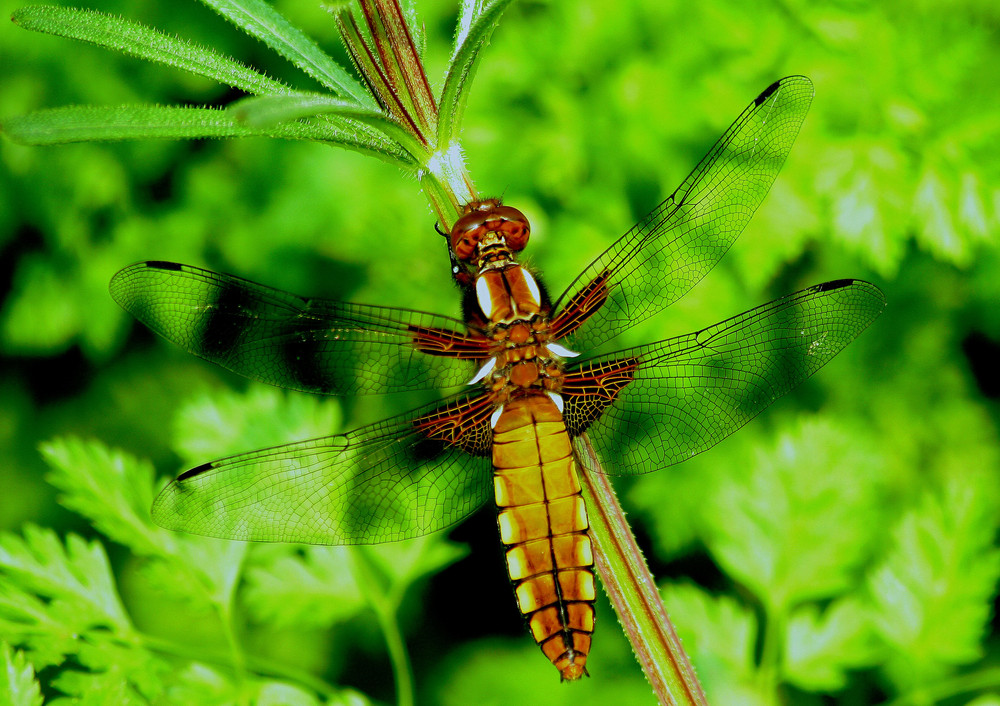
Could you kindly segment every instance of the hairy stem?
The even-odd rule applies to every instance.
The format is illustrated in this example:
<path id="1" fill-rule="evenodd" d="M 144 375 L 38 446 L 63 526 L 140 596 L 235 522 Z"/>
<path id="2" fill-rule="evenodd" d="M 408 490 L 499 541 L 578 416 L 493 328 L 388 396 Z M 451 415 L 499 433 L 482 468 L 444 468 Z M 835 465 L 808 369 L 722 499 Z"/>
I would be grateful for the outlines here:
<path id="1" fill-rule="evenodd" d="M 581 478 L 595 549 L 595 562 L 598 573 L 641 667 L 661 704 L 692 706 L 707 706 L 706 698 L 693 668 L 667 615 L 659 592 L 625 519 L 624 514 L 608 478 L 600 471 L 601 464 L 588 438 L 583 434 L 574 441 L 583 460 Z"/>

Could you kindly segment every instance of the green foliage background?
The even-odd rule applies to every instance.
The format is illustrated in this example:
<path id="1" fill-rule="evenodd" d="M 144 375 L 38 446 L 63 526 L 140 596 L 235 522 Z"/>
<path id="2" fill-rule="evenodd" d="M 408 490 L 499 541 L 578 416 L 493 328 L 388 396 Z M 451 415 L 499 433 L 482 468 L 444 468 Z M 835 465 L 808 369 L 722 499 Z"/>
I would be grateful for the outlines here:
<path id="1" fill-rule="evenodd" d="M 817 84 L 813 110 L 777 183 L 745 234 L 713 274 L 667 313 L 628 333 L 628 345 L 695 330 L 803 286 L 839 277 L 871 278 L 888 296 L 887 312 L 837 360 L 730 440 L 680 466 L 617 485 L 662 583 L 665 600 L 714 704 L 1000 704 L 995 603 L 999 571 L 1000 463 L 996 374 L 1000 337 L 1000 5 L 985 1 L 778 3 L 583 0 L 515 3 L 501 22 L 474 85 L 463 139 L 471 172 L 482 194 L 501 193 L 534 223 L 530 259 L 556 293 L 620 233 L 671 192 L 743 106 L 776 77 L 802 72 Z M 76 703 L 350 703 L 393 699 L 393 673 L 384 644 L 400 634 L 411 652 L 420 703 L 650 703 L 652 698 L 607 605 L 601 602 L 590 679 L 564 686 L 521 627 L 510 596 L 477 608 L 478 570 L 463 541 L 444 537 L 351 553 L 339 548 L 260 547 L 171 535 L 151 525 L 146 510 L 165 477 L 222 454 L 329 433 L 402 410 L 414 400 L 325 401 L 245 383 L 142 332 L 109 300 L 106 283 L 117 269 L 140 259 L 174 260 L 233 273 L 298 293 L 450 313 L 458 311 L 444 250 L 415 182 L 380 162 L 311 144 L 256 140 L 83 144 L 36 149 L 0 141 L 0 618 L 0 703 L 39 704 L 37 671 L 47 700 L 78 696 Z M 0 28 L 0 118 L 66 104 L 223 103 L 235 97 L 206 80 L 4 24 Z M 192 38 L 308 89 L 296 72 L 196 2 L 93 0 L 92 6 Z M 427 30 L 431 79 L 444 67 L 457 9 L 449 1 L 418 2 Z M 343 57 L 330 16 L 314 2 L 279 0 L 274 4 L 336 56 Z M 427 610 L 444 590 L 463 598 L 452 612 Z M 467 583 L 445 589 L 443 569 Z M 3 17 L 24 3 L 0 0 Z"/>

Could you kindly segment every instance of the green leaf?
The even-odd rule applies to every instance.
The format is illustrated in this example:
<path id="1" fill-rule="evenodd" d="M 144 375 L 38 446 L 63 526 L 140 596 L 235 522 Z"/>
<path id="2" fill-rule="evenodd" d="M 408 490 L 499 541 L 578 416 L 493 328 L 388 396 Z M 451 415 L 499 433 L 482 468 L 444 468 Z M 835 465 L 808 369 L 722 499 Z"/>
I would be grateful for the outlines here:
<path id="1" fill-rule="evenodd" d="M 178 411 L 173 430 L 175 449 L 187 465 L 194 465 L 225 456 L 260 448 L 330 435 L 339 432 L 342 422 L 339 402 L 309 394 L 286 391 L 254 382 L 245 393 L 228 390 L 206 392 L 195 396 Z"/>
<path id="2" fill-rule="evenodd" d="M 699 587 L 686 583 L 662 585 L 661 591 L 666 609 L 676 625 L 678 634 L 690 656 L 705 689 L 710 704 L 745 704 L 749 706 L 762 706 L 771 702 L 755 685 L 756 675 L 754 652 L 758 628 L 754 613 L 731 597 L 709 595 Z"/>
<path id="3" fill-rule="evenodd" d="M 63 669 L 52 680 L 52 686 L 73 698 L 73 704 L 148 704 L 163 692 L 165 679 L 172 679 L 173 667 L 159 657 L 154 656 L 137 642 L 126 642 L 97 631 L 91 631 L 80 639 L 80 647 L 77 657 L 80 664 L 89 670 Z"/>
<path id="4" fill-rule="evenodd" d="M 363 545 L 353 548 L 358 552 L 363 552 L 366 564 L 375 568 L 382 579 L 382 592 L 393 605 L 393 610 L 397 607 L 410 586 L 422 577 L 436 572 L 460 559 L 468 553 L 468 548 L 447 541 L 441 532 L 406 541 L 367 546 Z"/>
<path id="5" fill-rule="evenodd" d="M 794 611 L 789 617 L 782 656 L 782 673 L 784 680 L 805 690 L 826 692 L 840 690 L 846 685 L 848 670 L 880 664 L 885 655 L 876 645 L 870 622 L 871 618 L 866 606 L 853 597 L 833 601 L 823 612 L 815 604 L 807 604 Z"/>
<path id="6" fill-rule="evenodd" d="M 234 114 L 237 119 L 252 127 L 262 127 L 322 114 L 346 117 L 372 119 L 376 118 L 387 119 L 381 112 L 363 108 L 352 102 L 345 101 L 320 93 L 297 93 L 290 95 L 275 95 L 252 97 L 240 100 L 229 105 L 227 109 Z"/>
<path id="7" fill-rule="evenodd" d="M 884 667 L 891 679 L 902 689 L 919 687 L 981 657 L 983 633 L 988 629 L 997 581 L 1000 577 L 1000 550 L 994 544 L 998 521 L 995 475 L 991 469 L 983 472 L 968 467 L 963 473 L 946 476 L 940 488 L 926 492 L 915 507 L 904 514 L 891 531 L 891 543 L 883 561 L 869 575 L 873 626 L 891 654 Z"/>
<path id="8" fill-rule="evenodd" d="M 262 0 L 201 0 L 208 6 L 250 35 L 258 39 L 312 77 L 339 95 L 352 98 L 361 106 L 373 109 L 377 107 L 371 97 L 353 77 L 275 9 Z"/>
<path id="9" fill-rule="evenodd" d="M 42 445 L 42 454 L 52 470 L 47 479 L 62 492 L 60 500 L 65 506 L 89 519 L 106 536 L 130 548 L 134 553 L 155 560 L 141 568 L 149 581 L 171 596 L 200 604 L 227 605 L 240 574 L 246 545 L 177 534 L 154 526 L 149 513 L 157 484 L 151 464 L 94 440 L 83 440 L 71 437 L 52 441 Z"/>
<path id="10" fill-rule="evenodd" d="M 73 670 L 63 670 L 53 679 L 53 685 L 61 691 L 73 697 L 54 701 L 56 706 L 104 706 L 111 704 L 126 706 L 145 706 L 150 702 L 139 694 L 119 669 L 102 672 L 81 672 Z"/>
<path id="11" fill-rule="evenodd" d="M 0 577 L 22 592 L 36 595 L 51 602 L 63 604 L 74 617 L 78 626 L 103 626 L 124 634 L 131 632 L 131 622 L 118 598 L 107 557 L 100 543 L 87 541 L 76 535 L 68 535 L 64 546 L 52 530 L 29 525 L 24 530 L 24 538 L 8 533 L 0 535 Z"/>
<path id="12" fill-rule="evenodd" d="M 587 665 L 594 677 L 580 684 L 561 683 L 555 670 L 527 636 L 503 640 L 492 638 L 461 646 L 453 651 L 439 670 L 444 674 L 428 682 L 434 691 L 425 701 L 441 706 L 498 705 L 524 705 L 569 706 L 617 704 L 625 705 L 654 703 L 649 685 L 641 676 L 633 658 L 624 650 L 615 655 L 603 650 L 602 642 L 611 638 L 610 631 L 602 632 L 601 639 L 595 635 L 594 645 L 596 651 Z M 622 658 L 611 663 L 594 659 L 599 653 L 601 657 Z"/>
<path id="13" fill-rule="evenodd" d="M 228 106 L 238 120 L 252 127 L 267 127 L 281 123 L 320 115 L 352 119 L 378 130 L 384 136 L 404 149 L 416 160 L 424 151 L 415 139 L 381 111 L 359 108 L 354 102 L 348 102 L 317 93 L 297 93 L 285 96 L 262 96 L 243 99 Z"/>
<path id="14" fill-rule="evenodd" d="M 0 702 L 6 706 L 42 706 L 43 702 L 39 684 L 35 677 L 34 669 L 26 661 L 23 653 L 19 651 L 13 651 L 7 642 L 0 642 Z"/>
<path id="15" fill-rule="evenodd" d="M 326 627 L 367 610 L 367 603 L 358 588 L 351 566 L 349 554 L 351 549 L 343 547 L 309 546 L 301 548 L 285 545 L 276 545 L 254 553 L 254 565 L 247 570 L 246 585 L 243 598 L 251 615 L 259 622 L 277 626 L 304 629 Z"/>
<path id="16" fill-rule="evenodd" d="M 254 702 L 255 706 L 319 706 L 319 702 L 313 695 L 302 689 L 288 684 L 277 682 L 265 682 L 258 687 L 256 698 Z"/>
<path id="17" fill-rule="evenodd" d="M 41 445 L 41 453 L 52 470 L 47 480 L 61 491 L 60 502 L 69 509 L 87 518 L 104 534 L 113 540 L 131 548 L 137 555 L 150 556 L 162 555 L 162 531 L 153 524 L 148 511 L 152 505 L 155 473 L 151 464 L 118 450 L 112 449 L 97 441 L 69 437 L 55 439 Z"/>
<path id="18" fill-rule="evenodd" d="M 819 420 L 807 420 L 780 437 L 773 449 L 759 451 L 748 472 L 721 474 L 719 487 L 706 504 L 710 551 L 728 573 L 747 586 L 777 617 L 790 606 L 801 601 L 837 595 L 852 585 L 860 565 L 866 560 L 877 535 L 880 458 L 870 450 L 863 430 L 849 431 Z M 858 517 L 868 518 L 859 524 Z"/>
<path id="19" fill-rule="evenodd" d="M 254 94 L 284 94 L 291 91 L 286 85 L 248 68 L 231 58 L 223 56 L 211 49 L 171 36 L 136 22 L 94 11 L 54 6 L 28 6 L 15 11 L 11 18 L 14 23 L 26 29 L 81 40 L 143 59 L 161 63 L 207 77 Z"/>
<path id="20" fill-rule="evenodd" d="M 494 0 L 487 4 L 476 14 L 473 9 L 463 7 L 462 21 L 475 15 L 475 19 L 471 23 L 467 30 L 460 24 L 459 31 L 456 37 L 456 46 L 447 70 L 439 104 L 438 145 L 443 149 L 452 144 L 459 136 L 464 111 L 468 96 L 468 86 L 481 57 L 481 51 L 499 22 L 500 16 L 513 0 Z"/>
<path id="21" fill-rule="evenodd" d="M 329 119 L 315 123 L 294 122 L 260 128 L 256 128 L 242 123 L 224 109 L 132 105 L 115 107 L 89 106 L 70 106 L 45 110 L 8 119 L 2 128 L 14 141 L 31 145 L 47 145 L 92 140 L 151 139 L 184 139 L 238 137 L 268 137 L 298 140 L 311 140 L 337 145 L 373 155 L 400 166 L 408 166 L 413 160 L 386 140 L 378 140 L 361 127 L 345 122 L 338 124 Z"/>

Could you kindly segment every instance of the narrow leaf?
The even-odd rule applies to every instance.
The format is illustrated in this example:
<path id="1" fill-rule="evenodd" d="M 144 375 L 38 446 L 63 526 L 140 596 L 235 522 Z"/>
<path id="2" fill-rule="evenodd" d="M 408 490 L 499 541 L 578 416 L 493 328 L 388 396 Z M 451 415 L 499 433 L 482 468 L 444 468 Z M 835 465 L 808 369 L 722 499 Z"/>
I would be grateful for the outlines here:
<path id="1" fill-rule="evenodd" d="M 423 151 L 420 144 L 407 132 L 382 112 L 358 107 L 356 103 L 343 101 L 321 93 L 298 93 L 285 96 L 263 96 L 246 98 L 228 106 L 228 110 L 233 113 L 237 120 L 251 127 L 268 127 L 279 123 L 322 115 L 354 119 L 377 130 L 391 141 L 397 143 L 416 159 Z"/>
<path id="2" fill-rule="evenodd" d="M 25 29 L 80 40 L 143 59 L 161 63 L 201 75 L 254 94 L 284 94 L 291 91 L 287 86 L 245 66 L 231 58 L 220 55 L 211 49 L 164 33 L 136 22 L 94 11 L 52 6 L 28 6 L 14 11 L 11 20 Z"/>
<path id="3" fill-rule="evenodd" d="M 398 77 L 394 84 L 412 114 L 414 120 L 420 127 L 420 133 L 425 143 L 436 118 L 436 107 L 431 89 L 426 77 L 419 53 L 414 43 L 402 10 L 396 0 L 362 0 L 361 4 L 366 14 L 387 75 Z"/>
<path id="4" fill-rule="evenodd" d="M 40 111 L 10 119 L 1 127 L 14 141 L 31 145 L 47 145 L 81 141 L 166 138 L 182 139 L 237 137 L 269 137 L 300 140 L 311 140 L 337 145 L 376 156 L 401 167 L 411 167 L 412 159 L 386 140 L 377 140 L 357 126 L 344 121 L 341 127 L 331 122 L 322 123 L 292 122 L 266 127 L 254 127 L 242 123 L 226 110 L 168 106 L 125 105 L 117 107 L 95 106 L 70 106 Z"/>
<path id="5" fill-rule="evenodd" d="M 226 108 L 241 122 L 252 127 L 260 127 L 271 126 L 283 122 L 316 116 L 321 114 L 368 119 L 385 116 L 380 112 L 358 107 L 357 103 L 341 100 L 322 93 L 298 93 L 293 95 L 271 95 L 245 98 L 231 104 Z"/>
<path id="6" fill-rule="evenodd" d="M 250 35 L 258 39 L 319 82 L 339 95 L 350 97 L 363 106 L 374 107 L 372 99 L 354 78 L 274 8 L 262 0 L 201 0 L 208 6 Z"/>
<path id="7" fill-rule="evenodd" d="M 495 0 L 483 8 L 465 33 L 460 26 L 457 40 L 462 40 L 456 47 L 454 54 L 447 70 L 439 104 L 438 145 L 448 145 L 458 134 L 468 95 L 467 85 L 478 65 L 481 51 L 498 23 L 500 15 L 514 0 Z"/>
<path id="8" fill-rule="evenodd" d="M 468 36 L 473 23 L 477 19 L 481 12 L 483 4 L 483 0 L 462 0 L 459 19 L 456 27 L 455 46 L 456 54 L 458 47 L 462 45 Z"/>

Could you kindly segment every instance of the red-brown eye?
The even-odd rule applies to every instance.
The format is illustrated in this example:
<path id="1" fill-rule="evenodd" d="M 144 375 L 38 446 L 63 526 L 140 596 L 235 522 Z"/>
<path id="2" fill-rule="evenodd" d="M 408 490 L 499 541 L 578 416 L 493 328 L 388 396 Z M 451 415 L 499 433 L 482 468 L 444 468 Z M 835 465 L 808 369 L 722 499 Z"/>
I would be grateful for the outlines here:
<path id="1" fill-rule="evenodd" d="M 460 220 L 456 225 L 452 232 L 452 247 L 456 257 L 461 261 L 470 261 L 475 255 L 478 244 L 482 235 L 483 230 L 481 225 L 477 227 L 464 223 Z M 465 226 L 465 228 L 460 228 L 460 226 Z"/>
<path id="2" fill-rule="evenodd" d="M 508 247 L 513 251 L 520 251 L 525 247 L 529 239 L 530 233 L 527 223 L 506 222 L 502 229 L 505 234 L 505 240 Z"/>

